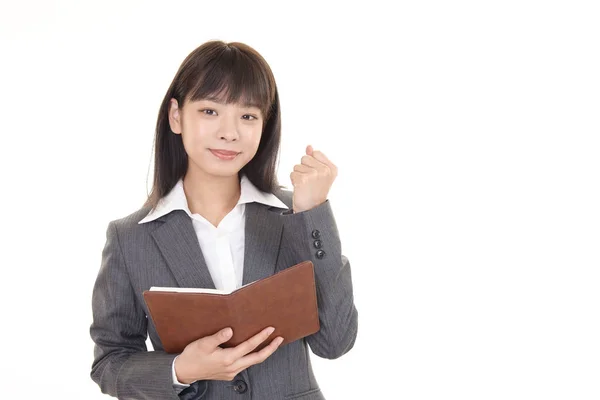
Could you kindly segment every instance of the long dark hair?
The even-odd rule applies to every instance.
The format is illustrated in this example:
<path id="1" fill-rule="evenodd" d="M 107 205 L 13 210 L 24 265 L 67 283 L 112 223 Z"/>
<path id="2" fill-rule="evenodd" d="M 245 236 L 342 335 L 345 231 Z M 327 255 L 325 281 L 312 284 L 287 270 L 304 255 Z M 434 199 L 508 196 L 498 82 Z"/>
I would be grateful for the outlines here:
<path id="1" fill-rule="evenodd" d="M 279 98 L 274 76 L 268 64 L 258 52 L 246 44 L 236 42 L 210 41 L 203 44 L 190 53 L 182 63 L 165 95 L 159 110 L 156 128 L 154 147 L 155 155 L 153 186 L 144 205 L 154 208 L 162 197 L 166 195 L 185 174 L 188 167 L 188 157 L 183 145 L 182 135 L 174 134 L 170 128 L 168 115 L 170 98 L 176 99 L 181 108 L 186 101 L 193 101 L 209 98 L 217 98 L 227 103 L 238 102 L 259 107 L 264 117 L 263 130 L 257 153 L 241 170 L 258 189 L 271 193 L 276 189 L 282 188 L 277 181 L 276 170 L 281 139 L 281 127 Z"/>

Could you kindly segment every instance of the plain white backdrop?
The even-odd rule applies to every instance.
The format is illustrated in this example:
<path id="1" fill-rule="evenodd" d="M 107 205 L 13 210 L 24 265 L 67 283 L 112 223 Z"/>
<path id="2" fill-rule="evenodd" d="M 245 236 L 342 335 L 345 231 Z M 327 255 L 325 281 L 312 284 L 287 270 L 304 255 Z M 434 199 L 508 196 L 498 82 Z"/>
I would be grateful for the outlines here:
<path id="1" fill-rule="evenodd" d="M 599 399 L 600 366 L 600 112 L 600 14 L 592 1 L 413 2 L 119 1 L 2 1 L 0 11 L 1 212 L 2 254 L 0 398 L 105 399 L 89 376 L 94 347 L 89 335 L 92 287 L 99 267 L 108 222 L 139 209 L 152 183 L 152 145 L 158 107 L 176 71 L 187 54 L 206 40 L 242 41 L 256 48 L 272 66 L 281 95 L 283 130 L 279 179 L 290 188 L 289 174 L 309 143 L 325 153 L 340 169 L 330 195 L 345 253 L 351 261 L 360 332 L 354 350 L 335 362 L 312 357 L 317 378 L 327 399 L 462 399 Z"/>

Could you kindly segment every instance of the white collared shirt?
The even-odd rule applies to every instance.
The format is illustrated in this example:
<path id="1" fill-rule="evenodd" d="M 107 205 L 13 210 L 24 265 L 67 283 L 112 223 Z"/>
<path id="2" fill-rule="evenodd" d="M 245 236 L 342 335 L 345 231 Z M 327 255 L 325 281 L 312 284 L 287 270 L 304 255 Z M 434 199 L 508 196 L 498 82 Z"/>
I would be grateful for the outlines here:
<path id="1" fill-rule="evenodd" d="M 175 210 L 184 210 L 190 217 L 206 263 L 216 289 L 232 291 L 242 286 L 245 242 L 245 204 L 254 202 L 285 209 L 289 208 L 273 194 L 263 192 L 254 186 L 246 176 L 242 175 L 240 182 L 240 197 L 236 205 L 223 219 L 216 227 L 201 215 L 190 211 L 183 187 L 183 179 L 179 180 L 170 192 L 161 199 L 153 210 L 137 224 L 141 224 L 154 220 Z M 188 386 L 177 382 L 173 364 L 173 383 L 183 387 Z"/>
<path id="2" fill-rule="evenodd" d="M 287 209 L 286 205 L 273 194 L 263 192 L 254 186 L 246 176 L 242 175 L 240 182 L 240 197 L 236 205 L 223 219 L 216 227 L 201 215 L 192 213 L 189 209 L 187 199 L 184 192 L 182 178 L 178 181 L 172 190 L 160 200 L 155 209 L 139 222 L 140 224 L 154 220 L 174 210 L 184 210 L 190 217 L 204 257 L 211 276 L 215 285 L 216 289 L 231 291 L 242 286 L 245 234 L 245 203 L 257 202 L 267 205 Z"/>

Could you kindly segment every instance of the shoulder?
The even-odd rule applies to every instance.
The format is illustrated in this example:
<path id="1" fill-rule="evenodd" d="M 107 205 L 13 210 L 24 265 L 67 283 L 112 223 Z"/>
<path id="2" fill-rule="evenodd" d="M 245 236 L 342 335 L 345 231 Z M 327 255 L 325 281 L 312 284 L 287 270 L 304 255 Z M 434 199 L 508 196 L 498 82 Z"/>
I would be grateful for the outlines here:
<path id="1" fill-rule="evenodd" d="M 119 233 L 129 233 L 139 231 L 141 227 L 146 224 L 138 224 L 139 220 L 140 221 L 150 212 L 151 208 L 150 206 L 146 206 L 139 209 L 127 215 L 110 221 L 109 226 L 111 225 L 114 226 Z"/>

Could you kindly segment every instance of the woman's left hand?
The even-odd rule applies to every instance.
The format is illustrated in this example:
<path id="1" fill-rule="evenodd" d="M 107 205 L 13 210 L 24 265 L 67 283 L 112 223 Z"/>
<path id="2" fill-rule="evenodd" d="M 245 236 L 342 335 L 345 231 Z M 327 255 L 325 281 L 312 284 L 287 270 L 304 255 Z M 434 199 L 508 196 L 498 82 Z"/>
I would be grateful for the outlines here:
<path id="1" fill-rule="evenodd" d="M 306 155 L 303 156 L 300 164 L 295 165 L 293 171 L 290 175 L 291 181 L 294 188 L 293 193 L 293 212 L 296 213 L 309 210 L 325 202 L 327 198 L 329 191 L 337 175 L 337 168 L 322 152 L 313 150 L 312 146 L 308 145 L 306 149 Z"/>

